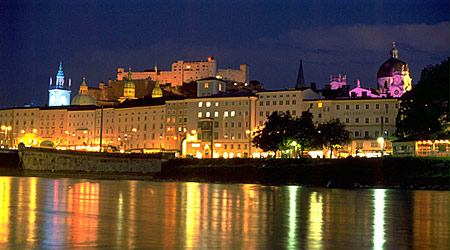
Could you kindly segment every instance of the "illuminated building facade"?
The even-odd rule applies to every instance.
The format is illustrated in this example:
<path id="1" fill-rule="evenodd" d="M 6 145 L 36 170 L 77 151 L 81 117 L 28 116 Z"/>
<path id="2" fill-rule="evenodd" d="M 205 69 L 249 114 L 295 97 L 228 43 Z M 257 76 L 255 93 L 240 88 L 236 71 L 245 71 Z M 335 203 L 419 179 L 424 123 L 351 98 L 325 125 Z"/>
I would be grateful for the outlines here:
<path id="1" fill-rule="evenodd" d="M 217 64 L 215 58 L 210 57 L 205 61 L 184 61 L 180 60 L 172 63 L 171 67 L 171 71 L 158 71 L 158 73 L 154 70 L 146 70 L 143 72 L 133 72 L 132 75 L 133 79 L 137 79 L 141 80 L 146 79 L 155 80 L 157 73 L 161 85 L 171 83 L 171 86 L 179 86 L 186 82 L 190 82 L 209 77 L 216 77 L 218 76 L 223 79 L 239 82 L 248 83 L 249 81 L 249 66 L 245 64 L 241 64 L 239 69 L 233 69 L 229 68 L 225 69 L 217 69 Z M 124 68 L 118 68 L 116 80 L 121 80 L 127 77 L 127 72 L 125 72 Z"/>
<path id="2" fill-rule="evenodd" d="M 11 130 L 1 130 L 0 140 L 3 146 L 14 147 L 21 142 L 33 146 L 39 145 L 73 149 L 99 150 L 100 138 L 103 146 L 109 150 L 120 150 L 126 152 L 154 152 L 169 151 L 186 156 L 205 157 L 265 157 L 267 153 L 253 147 L 251 141 L 253 132 L 263 127 L 269 115 L 275 112 L 288 112 L 294 117 L 299 117 L 303 111 L 311 111 L 315 123 L 322 123 L 335 118 L 345 124 L 351 133 L 352 143 L 338 150 L 343 156 L 356 154 L 368 156 L 380 155 L 380 145 L 376 138 L 384 137 L 384 152 L 391 153 L 393 148 L 389 138 L 395 130 L 395 121 L 399 106 L 399 100 L 385 88 L 376 90 L 363 88 L 358 80 L 353 90 L 346 82 L 347 76 L 330 77 L 330 83 L 322 90 L 318 90 L 313 86 L 305 87 L 301 62 L 299 76 L 294 88 L 286 90 L 265 91 L 261 88 L 240 92 L 236 85 L 222 79 L 209 76 L 217 74 L 216 61 L 211 58 L 207 61 L 197 62 L 188 62 L 180 61 L 172 65 L 172 73 L 197 80 L 196 97 L 183 98 L 175 95 L 169 96 L 163 95 L 163 89 L 159 88 L 159 81 L 164 82 L 166 72 L 155 69 L 150 72 L 127 72 L 128 77 L 107 86 L 101 83 L 98 93 L 87 87 L 84 78 L 77 98 L 88 97 L 92 94 L 95 99 L 116 96 L 115 102 L 92 102 L 74 102 L 72 106 L 64 107 L 18 108 L 0 110 L 0 125 L 11 126 Z M 409 87 L 410 81 L 409 74 L 402 63 L 403 85 Z M 63 83 L 62 65 L 57 80 L 57 87 Z M 395 46 L 391 52 L 391 61 L 398 61 Z M 398 65 L 394 63 L 389 71 L 395 73 Z M 119 68 L 118 78 L 124 78 L 124 71 Z M 396 85 L 393 75 L 394 80 L 385 85 L 389 88 Z M 228 88 L 234 87 L 236 91 L 227 92 Z M 379 68 L 384 70 L 385 63 Z M 378 81 L 381 75 L 378 71 Z M 202 79 L 197 77 L 208 76 Z"/>

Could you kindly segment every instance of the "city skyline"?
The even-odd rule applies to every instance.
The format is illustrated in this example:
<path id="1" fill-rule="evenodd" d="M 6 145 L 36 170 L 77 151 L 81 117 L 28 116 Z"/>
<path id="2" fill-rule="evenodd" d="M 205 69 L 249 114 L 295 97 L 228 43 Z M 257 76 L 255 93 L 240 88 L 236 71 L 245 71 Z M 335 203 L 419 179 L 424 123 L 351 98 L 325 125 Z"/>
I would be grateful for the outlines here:
<path id="1" fill-rule="evenodd" d="M 250 64 L 250 80 L 257 80 L 263 83 L 266 89 L 283 89 L 295 86 L 299 63 L 302 58 L 306 83 L 315 82 L 321 87 L 328 83 L 330 75 L 347 74 L 348 84 L 354 85 L 355 79 L 360 79 L 363 87 L 376 87 L 376 73 L 379 66 L 388 58 L 394 40 L 397 45 L 400 59 L 409 63 L 413 85 L 419 80 L 421 71 L 426 65 L 439 63 L 448 57 L 448 1 L 433 1 L 424 3 L 394 2 L 378 2 L 363 5 L 355 1 L 348 1 L 344 4 L 334 1 L 322 1 L 311 4 L 286 2 L 244 3 L 239 1 L 206 3 L 178 2 L 168 3 L 156 1 L 150 4 L 138 1 L 127 5 L 121 5 L 117 2 L 77 3 L 43 3 L 31 5 L 15 1 L 2 3 L 4 12 L 1 56 L 3 77 L 0 83 L 1 98 L 0 107 L 21 106 L 25 103 L 41 106 L 47 104 L 48 88 L 48 79 L 55 76 L 61 59 L 66 77 L 72 78 L 72 91 L 76 93 L 84 75 L 89 86 L 98 86 L 99 82 L 115 78 L 117 67 L 130 67 L 138 72 L 153 67 L 156 62 L 161 70 L 169 70 L 171 62 L 179 60 L 195 61 L 214 56 L 220 68 L 238 68 L 241 63 Z"/>

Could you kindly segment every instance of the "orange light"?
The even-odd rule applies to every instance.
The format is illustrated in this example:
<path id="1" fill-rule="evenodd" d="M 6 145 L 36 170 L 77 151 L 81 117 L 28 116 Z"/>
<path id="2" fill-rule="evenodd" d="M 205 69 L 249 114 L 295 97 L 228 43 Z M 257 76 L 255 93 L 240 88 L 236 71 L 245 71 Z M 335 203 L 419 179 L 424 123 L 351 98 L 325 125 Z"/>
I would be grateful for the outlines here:
<path id="1" fill-rule="evenodd" d="M 32 132 L 35 133 L 37 132 L 37 129 L 33 129 Z"/>
<path id="2" fill-rule="evenodd" d="M 422 142 L 420 141 L 418 141 L 418 144 L 422 144 Z"/>
<path id="3" fill-rule="evenodd" d="M 25 132 L 25 130 L 22 129 L 21 132 L 23 135 Z"/>
<path id="4" fill-rule="evenodd" d="M 132 132 L 136 132 L 138 130 L 136 128 L 132 128 Z"/>
<path id="5" fill-rule="evenodd" d="M 84 130 L 83 133 L 86 134 L 89 132 L 86 130 Z"/>

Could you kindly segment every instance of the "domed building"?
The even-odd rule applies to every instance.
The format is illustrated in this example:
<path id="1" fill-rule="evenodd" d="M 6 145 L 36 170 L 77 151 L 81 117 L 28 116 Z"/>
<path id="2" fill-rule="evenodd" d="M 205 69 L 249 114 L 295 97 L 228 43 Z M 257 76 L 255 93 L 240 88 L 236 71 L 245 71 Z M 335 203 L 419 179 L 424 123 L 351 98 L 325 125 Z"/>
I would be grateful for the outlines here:
<path id="1" fill-rule="evenodd" d="M 379 90 L 383 94 L 389 94 L 393 97 L 399 97 L 405 92 L 411 90 L 411 86 L 412 78 L 411 80 L 408 64 L 398 59 L 398 51 L 395 46 L 395 41 L 393 47 L 390 52 L 390 58 L 382 64 L 379 68 L 377 75 L 377 81 Z"/>
<path id="2" fill-rule="evenodd" d="M 135 97 L 135 93 L 136 89 L 134 82 L 132 80 L 132 76 L 131 67 L 129 67 L 129 70 L 127 79 L 124 85 L 124 92 L 123 96 L 119 98 L 119 101 L 122 102 L 126 100 L 133 99 L 138 99 Z"/>
<path id="3" fill-rule="evenodd" d="M 79 94 L 74 97 L 71 102 L 71 105 L 76 105 L 81 106 L 92 105 L 97 106 L 97 103 L 95 99 L 89 95 L 88 94 L 88 87 L 85 81 L 85 77 L 83 77 L 83 81 L 81 85 L 80 86 Z"/>
<path id="4" fill-rule="evenodd" d="M 158 98 L 163 97 L 163 93 L 161 88 L 160 87 L 158 76 L 158 72 L 156 64 L 155 66 L 156 78 L 156 82 L 154 87 L 152 91 L 152 98 Z"/>

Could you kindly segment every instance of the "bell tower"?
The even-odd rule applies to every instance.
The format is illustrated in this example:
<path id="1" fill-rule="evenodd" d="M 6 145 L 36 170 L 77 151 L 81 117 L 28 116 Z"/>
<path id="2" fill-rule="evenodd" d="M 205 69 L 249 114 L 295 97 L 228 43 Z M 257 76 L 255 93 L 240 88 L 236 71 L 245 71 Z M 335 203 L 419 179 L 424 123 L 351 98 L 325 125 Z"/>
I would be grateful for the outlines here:
<path id="1" fill-rule="evenodd" d="M 50 79 L 49 94 L 49 101 L 48 105 L 51 106 L 66 106 L 70 105 L 70 101 L 71 89 L 70 91 L 71 84 L 71 80 L 69 77 L 69 81 L 68 85 L 65 85 L 64 75 L 62 67 L 62 62 L 60 61 L 59 69 L 56 76 L 56 81 L 54 85 L 51 77 Z"/>

